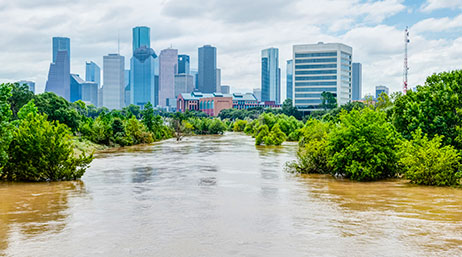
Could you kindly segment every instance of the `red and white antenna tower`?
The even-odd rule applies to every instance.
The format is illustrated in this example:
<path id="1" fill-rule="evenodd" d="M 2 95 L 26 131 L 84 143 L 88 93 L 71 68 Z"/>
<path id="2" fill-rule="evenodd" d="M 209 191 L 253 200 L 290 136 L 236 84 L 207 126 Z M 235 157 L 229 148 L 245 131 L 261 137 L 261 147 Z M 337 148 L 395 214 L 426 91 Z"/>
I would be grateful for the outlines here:
<path id="1" fill-rule="evenodd" d="M 408 89 L 408 73 L 409 69 L 408 64 L 408 45 L 410 41 L 409 38 L 409 32 L 408 27 L 406 27 L 404 37 L 405 48 L 404 63 L 403 79 L 404 87 L 404 94 L 406 94 Z"/>

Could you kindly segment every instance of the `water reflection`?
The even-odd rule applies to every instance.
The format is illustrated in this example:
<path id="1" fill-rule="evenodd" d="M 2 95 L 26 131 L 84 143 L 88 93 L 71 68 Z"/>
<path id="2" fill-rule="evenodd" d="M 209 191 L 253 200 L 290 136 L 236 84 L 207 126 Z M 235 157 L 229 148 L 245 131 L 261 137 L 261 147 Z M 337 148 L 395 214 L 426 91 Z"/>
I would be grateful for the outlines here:
<path id="1" fill-rule="evenodd" d="M 69 206 L 69 197 L 82 196 L 85 192 L 84 182 L 80 181 L 73 182 L 43 183 L 0 183 L 0 250 L 5 250 L 8 246 L 9 238 L 14 234 L 21 237 L 31 238 L 48 233 L 58 233 L 63 230 L 66 225 L 66 219 L 69 214 L 67 210 Z"/>

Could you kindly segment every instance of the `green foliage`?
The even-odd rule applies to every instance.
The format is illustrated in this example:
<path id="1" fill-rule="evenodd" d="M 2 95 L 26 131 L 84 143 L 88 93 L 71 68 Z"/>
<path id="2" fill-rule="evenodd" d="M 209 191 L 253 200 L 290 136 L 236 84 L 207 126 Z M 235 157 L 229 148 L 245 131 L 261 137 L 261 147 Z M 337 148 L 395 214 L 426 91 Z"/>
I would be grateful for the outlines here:
<path id="1" fill-rule="evenodd" d="M 79 123 L 82 117 L 76 109 L 67 101 L 63 98 L 51 92 L 47 92 L 45 93 L 34 96 L 35 103 L 40 113 L 47 115 L 49 121 L 58 121 L 67 125 L 73 131 L 77 131 L 79 127 Z"/>
<path id="2" fill-rule="evenodd" d="M 269 132 L 269 129 L 267 125 L 265 124 L 258 127 L 255 132 L 256 136 L 255 144 L 258 145 L 262 145 L 260 144 L 264 143 L 264 139 L 268 136 Z"/>
<path id="3" fill-rule="evenodd" d="M 238 120 L 234 122 L 233 129 L 234 132 L 243 132 L 248 122 L 247 120 Z"/>
<path id="4" fill-rule="evenodd" d="M 12 86 L 11 84 L 0 84 L 0 137 L 1 141 L 0 146 L 0 177 L 2 176 L 2 172 L 3 168 L 6 164 L 8 159 L 8 147 L 13 137 L 12 132 L 12 127 L 9 122 L 12 117 L 12 113 L 10 104 L 9 104 L 8 100 L 11 96 Z"/>
<path id="5" fill-rule="evenodd" d="M 17 128 L 13 131 L 13 139 L 9 147 L 9 161 L 2 175 L 2 178 L 11 181 L 50 181 L 73 180 L 80 178 L 84 173 L 89 164 L 94 159 L 92 155 L 87 156 L 83 154 L 78 157 L 74 157 L 74 146 L 71 140 L 71 133 L 67 126 L 56 121 L 49 122 L 46 115 L 38 114 L 32 101 L 20 110 L 18 115 L 22 117 Z"/>
<path id="6" fill-rule="evenodd" d="M 445 72 L 428 77 L 425 86 L 418 86 L 416 91 L 408 91 L 406 95 L 399 96 L 394 102 L 394 106 L 392 110 L 391 118 L 394 125 L 401 134 L 407 139 L 411 139 L 414 131 L 421 129 L 424 134 L 431 138 L 437 135 L 443 135 L 442 142 L 445 145 L 453 145 L 457 150 L 462 150 L 462 130 L 461 126 L 462 122 L 462 70 Z"/>
<path id="7" fill-rule="evenodd" d="M 327 143 L 327 149 L 330 156 L 329 161 L 333 173 L 353 180 L 364 181 L 369 181 L 387 178 L 395 176 L 397 168 L 396 164 L 398 160 L 395 147 L 398 139 L 398 134 L 392 124 L 388 123 L 384 112 L 376 111 L 368 108 L 361 110 L 354 110 L 349 113 L 343 111 L 340 115 L 340 123 L 332 129 L 328 136 Z"/>
<path id="8" fill-rule="evenodd" d="M 268 136 L 263 139 L 265 143 L 265 145 L 281 145 L 286 139 L 287 138 L 285 134 L 281 130 L 279 126 L 279 124 L 275 124 L 272 128 Z"/>
<path id="9" fill-rule="evenodd" d="M 8 100 L 11 106 L 11 108 L 13 115 L 13 119 L 17 119 L 17 114 L 21 108 L 29 102 L 34 97 L 34 93 L 30 90 L 28 85 L 24 84 L 21 85 L 17 83 L 9 84 L 12 88 L 11 95 Z"/>
<path id="10" fill-rule="evenodd" d="M 329 111 L 321 116 L 323 121 L 333 122 L 337 122 L 339 121 L 340 113 L 343 111 L 351 112 L 353 110 L 360 110 L 365 108 L 366 106 L 364 103 L 360 102 L 350 102 L 348 103 L 343 105 L 339 107 L 333 109 Z"/>
<path id="11" fill-rule="evenodd" d="M 426 185 L 447 186 L 460 185 L 462 174 L 460 170 L 460 164 L 461 156 L 453 146 L 442 146 L 442 136 L 436 136 L 430 140 L 418 129 L 416 132 L 412 133 L 412 139 L 403 141 L 399 148 L 400 149 L 399 154 L 401 157 L 399 161 L 403 168 L 405 177 L 411 181 L 411 183 Z"/>
<path id="12" fill-rule="evenodd" d="M 225 130 L 226 132 L 226 127 L 224 123 L 219 119 L 214 119 L 210 122 L 208 132 L 209 130 L 209 134 L 223 134 Z"/>
<path id="13" fill-rule="evenodd" d="M 321 95 L 321 102 L 320 107 L 324 109 L 325 110 L 332 109 L 337 107 L 337 100 L 335 96 L 330 92 L 323 91 Z"/>
<path id="14" fill-rule="evenodd" d="M 289 98 L 285 100 L 282 105 L 282 113 L 288 116 L 292 116 L 299 120 L 301 120 L 303 115 L 302 114 L 301 112 L 297 110 L 297 108 L 293 106 L 293 102 L 292 99 Z"/>

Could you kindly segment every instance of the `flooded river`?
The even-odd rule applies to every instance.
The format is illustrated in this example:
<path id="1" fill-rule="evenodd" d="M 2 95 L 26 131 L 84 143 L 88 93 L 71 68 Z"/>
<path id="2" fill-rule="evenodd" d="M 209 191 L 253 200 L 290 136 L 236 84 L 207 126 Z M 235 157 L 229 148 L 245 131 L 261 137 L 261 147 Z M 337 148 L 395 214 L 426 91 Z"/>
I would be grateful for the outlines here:
<path id="1" fill-rule="evenodd" d="M 202 136 L 185 138 L 182 142 L 170 140 L 152 145 L 126 148 L 98 155 L 80 182 L 70 182 L 27 184 L 0 183 L 0 255 L 9 256 L 320 256 L 462 256 L 462 189 L 414 186 L 398 180 L 372 183 L 359 183 L 336 180 L 328 176 L 303 176 L 286 173 L 283 169 L 285 163 L 294 159 L 297 144 L 287 144 L 281 147 L 255 147 L 253 139 L 244 135 L 230 133 L 223 136 Z"/>

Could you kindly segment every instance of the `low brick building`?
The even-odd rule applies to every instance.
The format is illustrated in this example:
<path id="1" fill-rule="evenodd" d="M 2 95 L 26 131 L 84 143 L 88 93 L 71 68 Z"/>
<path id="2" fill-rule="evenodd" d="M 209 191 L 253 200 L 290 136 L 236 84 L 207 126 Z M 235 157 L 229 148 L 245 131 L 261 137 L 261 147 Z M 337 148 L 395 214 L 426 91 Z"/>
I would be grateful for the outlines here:
<path id="1" fill-rule="evenodd" d="M 228 95 L 224 95 L 220 93 L 212 93 L 208 94 L 197 92 L 193 92 L 189 94 L 182 93 L 178 96 L 177 103 L 177 109 L 179 112 L 192 111 L 202 111 L 212 116 L 217 116 L 221 110 L 233 108 L 233 98 Z"/>

